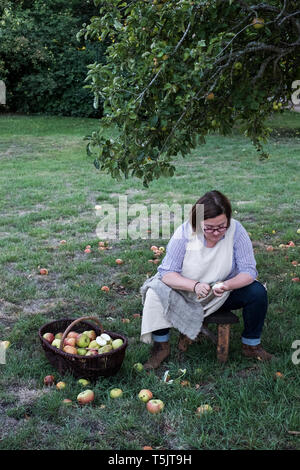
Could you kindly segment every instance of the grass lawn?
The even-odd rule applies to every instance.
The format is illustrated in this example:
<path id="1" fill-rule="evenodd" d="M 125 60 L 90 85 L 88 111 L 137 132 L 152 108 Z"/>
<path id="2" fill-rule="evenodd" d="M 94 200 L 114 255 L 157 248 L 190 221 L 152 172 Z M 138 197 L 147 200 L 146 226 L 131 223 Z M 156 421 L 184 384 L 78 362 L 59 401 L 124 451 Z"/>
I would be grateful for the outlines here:
<path id="1" fill-rule="evenodd" d="M 157 450 L 226 449 L 299 449 L 300 418 L 299 367 L 292 362 L 293 342 L 300 339 L 299 284 L 291 280 L 299 275 L 299 266 L 294 266 L 291 261 L 299 261 L 299 188 L 300 114 L 288 112 L 270 121 L 275 133 L 266 147 L 273 157 L 261 162 L 250 142 L 236 132 L 229 137 L 210 135 L 205 146 L 198 147 L 188 158 L 176 158 L 177 172 L 172 179 L 162 178 L 145 189 L 139 179 L 117 182 L 94 168 L 92 161 L 86 157 L 83 137 L 97 127 L 97 122 L 91 119 L 13 116 L 0 116 L 0 213 L 0 339 L 12 342 L 6 353 L 6 364 L 0 364 L 0 449 L 39 449 L 78 450 L 87 449 L 138 450 L 147 445 Z M 206 339 L 192 345 L 184 357 L 177 355 L 178 331 L 171 331 L 172 353 L 169 360 L 158 370 L 149 374 L 135 372 L 133 364 L 147 360 L 150 347 L 139 342 L 141 319 L 134 314 L 143 312 L 139 290 L 146 277 L 156 273 L 156 266 L 151 262 L 150 245 L 166 246 L 167 239 L 140 239 L 110 240 L 110 250 L 99 251 L 96 230 L 99 219 L 93 206 L 109 203 L 118 207 L 119 195 L 127 196 L 129 205 L 141 203 L 149 207 L 155 203 L 193 204 L 199 196 L 211 188 L 225 192 L 232 202 L 234 217 L 244 224 L 253 241 L 260 281 L 268 284 L 269 308 L 262 339 L 264 347 L 277 357 L 270 365 L 244 358 L 240 354 L 240 339 L 243 321 L 232 327 L 229 360 L 224 366 L 216 361 L 215 346 Z M 90 387 L 96 392 L 93 406 L 80 407 L 75 400 L 82 388 L 72 376 L 62 376 L 47 362 L 37 334 L 39 327 L 49 321 L 66 317 L 75 319 L 87 315 L 98 316 L 105 329 L 126 334 L 129 343 L 121 370 L 113 377 L 100 379 Z M 166 404 L 160 415 L 150 415 L 136 396 L 142 388 L 148 388 Z M 43 385 L 43 377 L 49 373 L 66 382 L 66 388 L 60 391 Z M 187 386 L 162 381 L 166 369 L 174 379 L 180 375 L 179 369 L 186 369 Z M 214 412 L 199 417 L 194 413 L 201 404 L 210 404 Z M 114 387 L 122 388 L 124 397 L 113 400 L 108 393 Z M 40 266 L 48 269 L 48 276 L 39 275 Z M 62 405 L 63 398 L 74 400 L 71 406 Z M 296 247 L 278 248 L 292 240 Z M 273 379 L 277 370 L 284 374 L 281 379 Z M 103 284 L 111 287 L 109 292 L 100 291 Z M 92 251 L 89 255 L 83 251 L 89 243 Z M 124 260 L 123 265 L 115 265 L 116 257 Z M 268 245 L 274 246 L 273 252 L 265 250 Z"/>

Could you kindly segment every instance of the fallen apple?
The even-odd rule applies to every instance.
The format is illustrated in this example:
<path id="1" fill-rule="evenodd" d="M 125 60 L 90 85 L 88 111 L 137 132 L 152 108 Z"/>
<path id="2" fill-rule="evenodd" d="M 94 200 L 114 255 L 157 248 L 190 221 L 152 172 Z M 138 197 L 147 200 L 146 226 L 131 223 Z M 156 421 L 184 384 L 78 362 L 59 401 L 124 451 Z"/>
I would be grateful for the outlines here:
<path id="1" fill-rule="evenodd" d="M 63 398 L 62 403 L 63 403 L 67 405 L 68 405 L 72 404 L 72 400 L 70 399 L 66 399 L 68 398 L 64 399 Z"/>
<path id="2" fill-rule="evenodd" d="M 109 290 L 110 290 L 108 286 L 103 286 L 102 285 L 101 290 L 105 292 L 109 292 Z"/>
<path id="3" fill-rule="evenodd" d="M 139 392 L 138 397 L 141 401 L 146 403 L 153 398 L 153 393 L 148 389 L 143 389 Z"/>
<path id="4" fill-rule="evenodd" d="M 211 406 L 207 404 L 206 404 L 199 406 L 196 410 L 196 415 L 198 415 L 199 416 L 209 412 L 212 412 L 213 410 Z"/>
<path id="5" fill-rule="evenodd" d="M 91 403 L 94 401 L 95 395 L 93 391 L 89 389 L 79 393 L 77 397 L 77 400 L 79 404 L 86 404 Z"/>
<path id="6" fill-rule="evenodd" d="M 284 378 L 284 376 L 281 372 L 277 371 L 274 375 L 275 380 L 276 379 L 280 379 Z"/>
<path id="7" fill-rule="evenodd" d="M 91 249 L 89 248 L 87 248 L 83 251 L 86 253 L 91 253 Z"/>
<path id="8" fill-rule="evenodd" d="M 143 364 L 138 362 L 139 363 L 135 363 L 133 366 L 134 369 L 138 372 L 140 372 L 144 370 L 144 368 Z"/>
<path id="9" fill-rule="evenodd" d="M 90 342 L 90 341 L 89 337 L 85 334 L 81 333 L 83 334 L 79 334 L 76 339 L 76 345 L 81 348 L 89 347 L 88 346 Z"/>
<path id="10" fill-rule="evenodd" d="M 56 384 L 56 388 L 59 390 L 61 390 L 65 388 L 66 386 L 65 382 L 61 381 L 60 381 Z"/>
<path id="11" fill-rule="evenodd" d="M 115 260 L 116 264 L 121 265 L 119 264 L 123 264 L 123 260 L 121 259 L 117 259 Z"/>
<path id="12" fill-rule="evenodd" d="M 215 96 L 214 93 L 210 92 L 212 93 L 209 93 L 206 97 L 207 100 L 214 100 Z"/>
<path id="13" fill-rule="evenodd" d="M 266 250 L 270 252 L 273 251 L 274 251 L 274 249 L 272 245 L 268 245 L 266 248 Z"/>
<path id="14" fill-rule="evenodd" d="M 152 414 L 157 414 L 161 412 L 164 408 L 164 402 L 159 399 L 151 399 L 147 402 L 146 406 L 147 410 Z"/>
<path id="15" fill-rule="evenodd" d="M 294 266 L 297 266 L 298 265 L 298 261 L 295 260 L 290 263 Z"/>
<path id="16" fill-rule="evenodd" d="M 292 241 L 288 241 L 290 242 L 286 245 L 290 247 L 295 247 L 295 243 Z"/>
<path id="17" fill-rule="evenodd" d="M 48 270 L 45 268 L 41 268 L 39 272 L 40 272 L 41 275 L 48 275 Z"/>
<path id="18" fill-rule="evenodd" d="M 10 345 L 11 344 L 10 341 L 4 340 L 5 341 L 1 341 L 1 343 L 5 350 L 8 349 L 8 348 Z"/>
<path id="19" fill-rule="evenodd" d="M 300 280 L 300 278 L 298 277 L 294 277 L 296 278 L 292 278 L 292 282 L 299 282 Z"/>
<path id="20" fill-rule="evenodd" d="M 123 344 L 123 340 L 119 338 L 114 340 L 113 340 L 111 344 L 112 344 L 112 348 L 115 349 L 116 349 L 120 348 Z"/>
<path id="21" fill-rule="evenodd" d="M 262 18 L 255 18 L 252 20 L 252 24 L 255 29 L 260 29 L 264 27 L 264 19 Z"/>
<path id="22" fill-rule="evenodd" d="M 78 380 L 78 383 L 82 386 L 86 386 L 90 384 L 90 382 L 86 379 L 82 378 Z"/>
<path id="23" fill-rule="evenodd" d="M 43 380 L 44 384 L 44 385 L 49 386 L 53 385 L 55 379 L 53 375 L 48 375 L 46 376 L 45 376 Z"/>
<path id="24" fill-rule="evenodd" d="M 153 245 L 154 246 L 151 246 L 150 250 L 153 251 L 159 250 L 158 249 L 158 247 Z"/>
<path id="25" fill-rule="evenodd" d="M 144 445 L 143 450 L 152 450 L 154 449 L 150 446 L 145 446 Z"/>
<path id="26" fill-rule="evenodd" d="M 50 343 L 52 343 L 55 338 L 54 334 L 49 332 L 48 332 L 44 334 L 43 337 L 44 339 Z"/>
<path id="27" fill-rule="evenodd" d="M 123 391 L 119 388 L 115 388 L 109 391 L 111 392 L 109 394 L 112 399 L 113 397 L 113 399 L 122 397 L 123 393 Z"/>

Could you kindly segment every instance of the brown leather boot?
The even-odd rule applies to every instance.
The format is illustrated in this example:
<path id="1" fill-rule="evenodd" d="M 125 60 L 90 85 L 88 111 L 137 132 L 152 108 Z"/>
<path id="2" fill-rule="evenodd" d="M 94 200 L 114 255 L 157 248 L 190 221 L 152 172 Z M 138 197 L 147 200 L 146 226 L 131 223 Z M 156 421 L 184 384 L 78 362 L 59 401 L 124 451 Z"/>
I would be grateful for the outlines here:
<path id="1" fill-rule="evenodd" d="M 170 345 L 168 341 L 166 342 L 154 342 L 154 344 L 153 348 L 151 352 L 151 356 L 148 361 L 144 364 L 144 369 L 147 370 L 154 369 L 158 368 L 163 361 L 169 356 L 170 352 Z"/>
<path id="2" fill-rule="evenodd" d="M 182 352 L 186 352 L 188 348 L 193 342 L 190 338 L 185 335 L 184 336 L 181 332 L 179 339 L 178 345 L 178 349 Z"/>
<path id="3" fill-rule="evenodd" d="M 255 358 L 262 361 L 269 361 L 274 358 L 274 356 L 263 349 L 262 345 L 260 344 L 253 346 L 242 344 L 242 352 L 244 356 L 252 358 Z"/>

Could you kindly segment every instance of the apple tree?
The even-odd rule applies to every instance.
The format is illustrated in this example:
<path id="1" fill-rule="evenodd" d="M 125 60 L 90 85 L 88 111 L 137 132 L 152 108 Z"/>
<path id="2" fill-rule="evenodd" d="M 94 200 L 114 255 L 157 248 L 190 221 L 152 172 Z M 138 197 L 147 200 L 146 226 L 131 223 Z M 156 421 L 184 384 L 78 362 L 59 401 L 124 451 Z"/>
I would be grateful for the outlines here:
<path id="1" fill-rule="evenodd" d="M 100 128 L 88 136 L 87 151 L 95 158 L 94 163 L 96 167 L 111 174 L 115 178 L 134 176 L 142 179 L 145 186 L 162 175 L 172 176 L 175 171 L 173 160 L 175 155 L 180 154 L 184 157 L 199 144 L 204 143 L 208 133 L 217 131 L 223 135 L 229 134 L 236 124 L 251 139 L 262 157 L 268 157 L 262 146 L 271 131 L 265 125 L 266 118 L 272 113 L 281 111 L 291 99 L 293 81 L 300 78 L 300 10 L 298 0 L 270 0 L 263 2 L 248 0 L 133 0 L 93 0 L 99 9 L 99 15 L 92 17 L 89 24 L 84 25 L 77 37 L 107 43 L 105 64 L 95 63 L 89 66 L 87 82 L 94 94 L 96 107 L 101 100 L 104 112 Z M 113 130 L 113 137 L 107 137 L 106 126 Z"/>

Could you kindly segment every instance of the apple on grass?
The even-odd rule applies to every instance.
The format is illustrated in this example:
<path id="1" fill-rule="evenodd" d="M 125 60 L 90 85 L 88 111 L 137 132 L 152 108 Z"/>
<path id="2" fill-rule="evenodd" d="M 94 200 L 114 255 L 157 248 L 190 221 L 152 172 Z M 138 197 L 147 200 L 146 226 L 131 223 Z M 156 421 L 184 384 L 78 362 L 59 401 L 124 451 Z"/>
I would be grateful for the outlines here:
<path id="1" fill-rule="evenodd" d="M 207 404 L 206 404 L 199 406 L 196 410 L 196 415 L 200 416 L 204 414 L 212 412 L 213 410 L 211 406 Z"/>
<path id="2" fill-rule="evenodd" d="M 123 393 L 123 391 L 119 388 L 115 388 L 111 390 L 110 391 L 110 397 L 114 399 L 117 398 L 122 397 Z"/>
<path id="3" fill-rule="evenodd" d="M 65 382 L 61 381 L 60 381 L 56 384 L 56 388 L 59 390 L 61 390 L 65 388 L 66 386 Z"/>
<path id="4" fill-rule="evenodd" d="M 86 379 L 82 378 L 78 380 L 78 383 L 82 386 L 86 386 L 90 384 L 90 382 Z"/>
<path id="5" fill-rule="evenodd" d="M 94 401 L 95 395 L 93 391 L 89 389 L 79 393 L 77 397 L 77 400 L 79 404 L 86 404 L 91 403 Z"/>
<path id="6" fill-rule="evenodd" d="M 43 381 L 44 383 L 44 385 L 49 386 L 53 385 L 54 384 L 54 380 L 55 380 L 53 375 L 48 375 L 46 376 L 45 376 Z"/>
<path id="7" fill-rule="evenodd" d="M 138 396 L 141 401 L 146 403 L 153 398 L 153 396 L 152 392 L 148 389 L 143 389 L 139 392 Z"/>
<path id="8" fill-rule="evenodd" d="M 135 363 L 133 366 L 134 369 L 138 372 L 140 372 L 144 370 L 144 368 L 143 364 L 138 362 L 139 363 Z"/>
<path id="9" fill-rule="evenodd" d="M 62 402 L 63 403 L 67 405 L 68 405 L 72 404 L 72 400 L 67 398 L 65 399 L 63 399 Z"/>
<path id="10" fill-rule="evenodd" d="M 164 404 L 162 400 L 158 399 L 151 399 L 147 402 L 146 406 L 147 410 L 152 414 L 157 414 L 161 412 L 164 408 Z"/>

